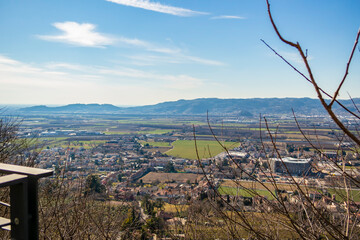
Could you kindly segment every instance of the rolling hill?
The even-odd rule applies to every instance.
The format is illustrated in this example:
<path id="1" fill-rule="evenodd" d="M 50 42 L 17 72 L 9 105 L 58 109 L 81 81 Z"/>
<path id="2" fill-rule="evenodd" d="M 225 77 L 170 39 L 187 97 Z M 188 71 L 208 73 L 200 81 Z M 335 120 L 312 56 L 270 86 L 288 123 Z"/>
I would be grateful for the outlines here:
<path id="1" fill-rule="evenodd" d="M 159 103 L 160 104 L 132 107 L 119 107 L 109 104 L 73 104 L 57 107 L 48 107 L 44 105 L 22 108 L 19 111 L 23 113 L 86 113 L 103 114 L 107 113 L 151 115 L 204 115 L 208 112 L 212 115 L 243 116 L 246 117 L 257 116 L 260 114 L 270 114 L 274 115 L 283 114 L 291 114 L 293 108 L 297 114 L 314 115 L 326 114 L 318 99 L 304 98 L 264 98 L 242 99 L 228 99 L 206 98 L 200 98 L 192 100 L 182 100 Z M 351 100 L 342 100 L 341 103 L 351 110 L 356 110 Z M 356 104 L 360 104 L 360 98 L 353 99 Z M 334 108 L 340 110 L 339 106 L 335 104 Z"/>

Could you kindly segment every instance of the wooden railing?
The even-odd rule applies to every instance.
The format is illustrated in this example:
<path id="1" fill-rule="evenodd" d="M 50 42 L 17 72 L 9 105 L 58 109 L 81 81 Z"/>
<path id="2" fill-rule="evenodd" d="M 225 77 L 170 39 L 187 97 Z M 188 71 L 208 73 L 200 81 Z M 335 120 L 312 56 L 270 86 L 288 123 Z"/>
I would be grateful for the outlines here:
<path id="1" fill-rule="evenodd" d="M 0 177 L 0 187 L 10 187 L 10 204 L 0 202 L 0 204 L 10 207 L 10 219 L 0 217 L 0 229 L 11 231 L 11 239 L 17 240 L 28 239 L 33 239 L 37 240 L 39 237 L 38 203 L 38 180 L 41 178 L 51 176 L 54 172 L 51 170 L 47 170 L 0 163 L 0 173 L 7 174 Z"/>

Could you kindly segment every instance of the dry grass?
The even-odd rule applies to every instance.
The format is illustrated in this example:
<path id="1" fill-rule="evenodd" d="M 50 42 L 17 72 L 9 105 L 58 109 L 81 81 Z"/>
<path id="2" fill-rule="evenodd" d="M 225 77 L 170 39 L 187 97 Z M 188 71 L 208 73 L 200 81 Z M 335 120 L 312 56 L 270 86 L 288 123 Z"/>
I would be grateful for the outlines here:
<path id="1" fill-rule="evenodd" d="M 166 203 L 164 205 L 164 211 L 170 213 L 177 214 L 175 213 L 185 212 L 188 208 L 190 206 L 186 205 L 177 205 Z"/>
<path id="2" fill-rule="evenodd" d="M 221 186 L 234 187 L 240 186 L 244 188 L 250 189 L 267 190 L 266 188 L 267 188 L 272 191 L 275 191 L 275 189 L 272 183 L 262 183 L 251 181 L 239 181 L 236 183 L 233 181 L 229 180 L 225 180 Z M 277 183 L 278 188 L 282 190 L 290 191 L 294 191 L 295 190 L 293 185 L 289 184 L 283 184 Z M 238 186 L 237 184 L 238 182 Z"/>

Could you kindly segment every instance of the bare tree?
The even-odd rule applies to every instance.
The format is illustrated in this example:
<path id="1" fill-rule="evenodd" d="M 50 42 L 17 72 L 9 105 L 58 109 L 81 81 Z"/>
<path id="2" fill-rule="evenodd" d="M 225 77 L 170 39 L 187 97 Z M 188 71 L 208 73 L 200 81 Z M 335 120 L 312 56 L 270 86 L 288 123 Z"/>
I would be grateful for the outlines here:
<path id="1" fill-rule="evenodd" d="M 2 108 L 0 111 L 0 163 L 8 163 L 27 166 L 34 166 L 34 162 L 38 154 L 37 148 L 39 147 L 35 138 L 19 138 L 18 134 L 20 130 L 21 123 L 21 119 L 8 114 L 6 109 Z M 10 202 L 10 190 L 7 186 L 7 188 L 0 188 L 0 216 L 9 218 L 10 210 L 10 204 L 6 204 Z M 8 231 L 0 230 L 0 237 L 3 239 L 8 239 L 10 235 Z"/>
<path id="2" fill-rule="evenodd" d="M 307 72 L 303 73 L 288 61 L 262 39 L 261 41 L 294 70 L 312 85 L 323 108 L 342 133 L 337 135 L 338 143 L 337 156 L 327 156 L 321 148 L 305 133 L 294 112 L 294 121 L 304 138 L 317 153 L 317 158 L 310 161 L 308 170 L 298 174 L 294 173 L 279 149 L 277 141 L 277 131 L 270 130 L 270 125 L 266 117 L 260 117 L 260 129 L 266 129 L 267 135 L 267 141 L 260 130 L 261 146 L 258 147 L 266 159 L 256 159 L 252 169 L 245 168 L 243 164 L 235 159 L 214 133 L 209 122 L 209 127 L 214 137 L 226 152 L 233 172 L 230 177 L 232 189 L 236 189 L 236 193 L 226 193 L 215 180 L 211 172 L 205 170 L 198 155 L 198 159 L 204 175 L 209 185 L 209 203 L 222 221 L 214 224 L 232 238 L 269 239 L 360 239 L 360 219 L 359 204 L 355 201 L 360 189 L 359 172 L 346 168 L 347 161 L 345 153 L 358 154 L 360 143 L 359 125 L 360 111 L 353 100 L 355 111 L 345 107 L 338 98 L 341 89 L 348 76 L 351 63 L 357 48 L 360 35 L 360 29 L 355 37 L 355 42 L 351 49 L 344 76 L 340 79 L 335 93 L 332 95 L 323 90 L 316 80 L 308 60 L 307 49 L 305 52 L 299 43 L 286 40 L 279 31 L 273 17 L 268 0 L 266 0 L 269 17 L 275 32 L 282 42 L 298 51 Z M 347 126 L 334 111 L 335 104 L 355 120 L 357 126 Z M 281 184 L 277 181 L 278 176 L 275 167 L 280 167 L 287 180 L 287 184 Z M 325 175 L 327 180 L 320 181 L 314 176 Z M 262 174 L 262 180 L 257 176 Z M 244 176 L 249 181 L 243 181 Z M 195 128 L 194 137 L 196 142 Z M 223 203 L 218 205 L 219 200 Z M 257 174 L 253 174 L 256 169 Z"/>
<path id="3" fill-rule="evenodd" d="M 18 134 L 22 120 L 18 118 L 10 115 L 6 115 L 6 109 L 0 109 L 0 162 L 11 163 L 16 163 L 22 165 L 32 166 L 37 155 L 37 151 L 36 150 L 39 146 L 34 138 L 19 138 Z"/>
<path id="4" fill-rule="evenodd" d="M 128 206 L 120 203 L 113 204 L 111 201 L 99 201 L 95 195 L 89 193 L 89 189 L 85 189 L 86 180 L 81 178 L 76 181 L 69 181 L 66 175 L 65 167 L 60 167 L 54 177 L 40 182 L 39 197 L 39 222 L 40 230 L 39 235 L 41 239 L 118 239 L 121 233 L 120 228 L 126 216 Z M 18 134 L 21 126 L 21 120 L 17 117 L 7 116 L 3 110 L 0 114 L 0 162 L 2 162 L 19 165 L 36 166 L 36 158 L 41 148 L 35 138 L 20 138 Z M 8 203 L 9 201 L 9 188 L 0 188 L 0 216 L 4 216 L 9 218 L 10 210 Z M 10 239 L 9 231 L 0 229 L 0 239 Z"/>
<path id="5" fill-rule="evenodd" d="M 105 199 L 99 202 L 98 195 L 88 193 L 85 185 L 86 181 L 81 178 L 75 181 L 68 181 L 64 168 L 59 174 L 43 183 L 40 195 L 40 238 L 45 239 L 119 239 L 122 233 L 121 226 L 126 217 L 129 206 L 121 203 L 114 203 Z"/>

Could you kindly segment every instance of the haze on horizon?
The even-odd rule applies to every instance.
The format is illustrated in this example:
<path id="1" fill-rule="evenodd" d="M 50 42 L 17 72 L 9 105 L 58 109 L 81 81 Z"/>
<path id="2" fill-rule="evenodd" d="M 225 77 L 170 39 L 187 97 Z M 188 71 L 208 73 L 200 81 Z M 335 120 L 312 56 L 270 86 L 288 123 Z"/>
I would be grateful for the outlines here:
<path id="1" fill-rule="evenodd" d="M 265 1 L 205 0 L 198 1 L 186 0 L 181 1 L 157 0 L 128 0 L 62 1 L 0 1 L 0 104 L 61 105 L 73 103 L 105 103 L 130 106 L 155 104 L 161 102 L 200 98 L 307 97 L 316 98 L 316 94 L 309 84 L 269 50 L 259 39 L 263 39 L 296 66 L 301 66 L 299 58 L 294 50 L 281 43 L 277 38 L 268 18 Z M 271 0 L 273 14 L 280 30 L 285 37 L 293 41 L 299 41 L 303 48 L 308 50 L 310 62 L 320 85 L 330 93 L 334 92 L 345 71 L 346 64 L 360 24 L 360 2 L 356 0 L 342 1 L 317 1 Z M 360 50 L 357 49 L 350 70 L 350 74 L 339 98 L 360 97 Z"/>

